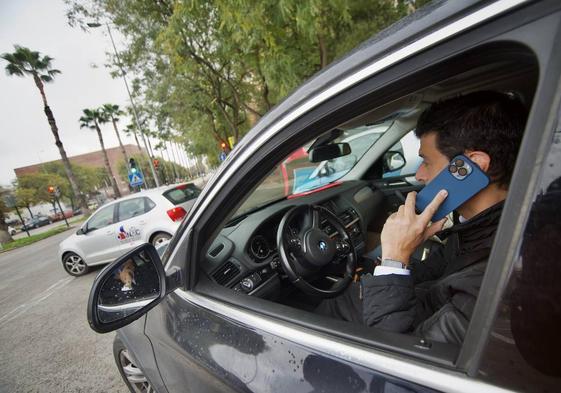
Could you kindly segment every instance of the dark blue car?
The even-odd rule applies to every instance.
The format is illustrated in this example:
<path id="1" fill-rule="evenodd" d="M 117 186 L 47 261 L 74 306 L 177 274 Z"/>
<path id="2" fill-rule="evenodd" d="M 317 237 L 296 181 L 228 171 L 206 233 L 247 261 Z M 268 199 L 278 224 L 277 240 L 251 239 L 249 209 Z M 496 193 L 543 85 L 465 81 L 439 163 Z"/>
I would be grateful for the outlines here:
<path id="1" fill-rule="evenodd" d="M 234 149 L 205 188 L 161 258 L 151 245 L 139 247 L 103 270 L 93 285 L 87 313 L 92 328 L 100 333 L 118 329 L 114 346 L 116 363 L 130 391 L 185 392 L 486 392 L 509 390 L 551 392 L 561 390 L 560 300 L 561 248 L 561 164 L 561 1 L 500 0 L 496 1 L 437 1 L 368 41 L 309 81 L 266 115 Z M 530 112 L 510 187 L 479 293 L 464 339 L 459 343 L 442 342 L 329 318 L 313 312 L 321 300 L 341 294 L 350 283 L 357 261 L 370 249 L 386 218 L 402 204 L 401 196 L 421 188 L 404 154 L 391 148 L 412 137 L 421 111 L 442 98 L 485 89 L 506 92 L 519 98 Z M 306 180 L 305 186 L 287 187 L 275 171 L 292 152 L 304 148 L 309 154 L 288 178 Z M 303 222 L 317 227 L 317 248 L 303 250 L 297 235 Z M 381 133 L 357 150 L 345 142 L 376 123 Z M 297 255 L 324 266 L 310 274 Z M 332 241 L 338 249 L 324 261 L 320 255 Z"/>

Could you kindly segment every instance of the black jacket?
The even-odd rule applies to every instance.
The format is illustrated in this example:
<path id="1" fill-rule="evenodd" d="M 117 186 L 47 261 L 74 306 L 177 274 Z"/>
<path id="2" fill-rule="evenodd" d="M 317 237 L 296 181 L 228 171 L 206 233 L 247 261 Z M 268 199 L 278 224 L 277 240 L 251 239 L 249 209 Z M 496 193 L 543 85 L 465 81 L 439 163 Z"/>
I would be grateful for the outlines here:
<path id="1" fill-rule="evenodd" d="M 410 263 L 411 275 L 407 276 L 394 274 L 377 276 L 366 275 L 361 278 L 360 296 L 362 300 L 362 321 L 365 325 L 403 333 L 412 332 L 417 335 L 439 342 L 461 343 L 465 335 L 482 281 L 492 244 L 503 206 L 502 201 L 462 224 L 458 224 L 438 234 L 441 239 L 447 238 L 447 243 L 431 253 L 425 261 Z"/>

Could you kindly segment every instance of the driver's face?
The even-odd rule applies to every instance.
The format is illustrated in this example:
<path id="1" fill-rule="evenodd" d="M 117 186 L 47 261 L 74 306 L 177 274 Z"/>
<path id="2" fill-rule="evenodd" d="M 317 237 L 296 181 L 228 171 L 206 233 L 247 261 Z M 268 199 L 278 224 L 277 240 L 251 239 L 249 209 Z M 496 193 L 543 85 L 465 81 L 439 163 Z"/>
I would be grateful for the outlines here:
<path id="1" fill-rule="evenodd" d="M 448 166 L 450 160 L 438 150 L 436 140 L 436 133 L 432 132 L 422 136 L 420 139 L 420 144 L 419 155 L 423 160 L 415 175 L 417 181 L 427 184 L 445 168 Z"/>

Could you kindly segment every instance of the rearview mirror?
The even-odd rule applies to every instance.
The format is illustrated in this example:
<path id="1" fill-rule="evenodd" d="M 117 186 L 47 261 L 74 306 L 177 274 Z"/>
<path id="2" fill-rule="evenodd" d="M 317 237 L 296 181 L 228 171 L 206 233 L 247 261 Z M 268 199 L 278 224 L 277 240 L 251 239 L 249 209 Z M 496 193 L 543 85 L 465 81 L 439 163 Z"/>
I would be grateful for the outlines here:
<path id="1" fill-rule="evenodd" d="M 389 172 L 399 170 L 403 168 L 406 164 L 405 158 L 401 152 L 397 151 L 388 151 L 383 155 L 384 168 L 384 172 Z"/>
<path id="2" fill-rule="evenodd" d="M 318 163 L 324 161 L 329 160 L 347 155 L 351 153 L 351 149 L 349 143 L 339 143 L 335 144 L 330 144 L 319 146 L 314 148 L 309 151 L 309 161 L 314 163 Z"/>
<path id="3" fill-rule="evenodd" d="M 112 331 L 126 325 L 140 317 L 160 302 L 166 294 L 166 288 L 178 287 L 177 275 L 171 275 L 175 280 L 166 283 L 166 277 L 161 260 L 154 246 L 150 244 L 144 244 L 124 255 L 100 272 L 93 285 L 88 302 L 88 320 L 92 329 L 101 333 Z"/>

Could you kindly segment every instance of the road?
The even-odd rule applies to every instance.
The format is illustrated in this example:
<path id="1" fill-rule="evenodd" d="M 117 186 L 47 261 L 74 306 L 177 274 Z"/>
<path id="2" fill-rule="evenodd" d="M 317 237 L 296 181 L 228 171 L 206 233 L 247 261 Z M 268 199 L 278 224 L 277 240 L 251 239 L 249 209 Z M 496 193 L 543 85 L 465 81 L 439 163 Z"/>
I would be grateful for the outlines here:
<path id="1" fill-rule="evenodd" d="M 128 392 L 113 361 L 112 348 L 113 333 L 101 335 L 90 330 L 86 317 L 86 305 L 91 285 L 99 269 L 95 269 L 83 277 L 75 278 L 66 274 L 57 258 L 58 243 L 71 234 L 71 230 L 15 250 L 0 253 L 0 382 L 0 392 Z"/>

